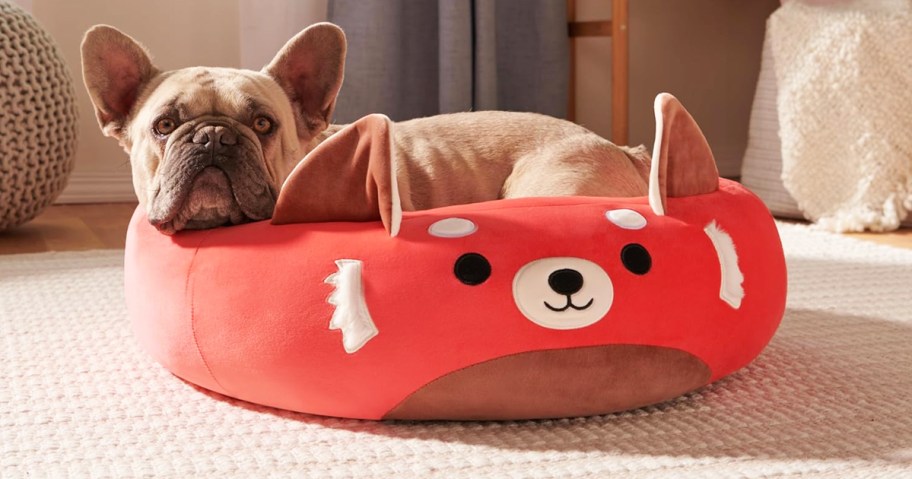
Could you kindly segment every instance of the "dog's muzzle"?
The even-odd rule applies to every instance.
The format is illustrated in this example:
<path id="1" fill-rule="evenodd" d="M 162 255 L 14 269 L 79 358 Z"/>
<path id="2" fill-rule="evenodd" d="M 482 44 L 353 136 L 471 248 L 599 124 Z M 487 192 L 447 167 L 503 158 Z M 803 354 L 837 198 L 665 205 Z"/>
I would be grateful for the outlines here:
<path id="1" fill-rule="evenodd" d="M 262 149 L 258 140 L 249 138 L 229 122 L 208 121 L 183 125 L 171 135 L 165 149 L 165 153 L 157 173 L 158 190 L 154 193 L 148 213 L 150 222 L 160 230 L 168 234 L 184 229 L 202 229 L 261 220 L 271 217 L 277 194 L 265 165 Z"/>

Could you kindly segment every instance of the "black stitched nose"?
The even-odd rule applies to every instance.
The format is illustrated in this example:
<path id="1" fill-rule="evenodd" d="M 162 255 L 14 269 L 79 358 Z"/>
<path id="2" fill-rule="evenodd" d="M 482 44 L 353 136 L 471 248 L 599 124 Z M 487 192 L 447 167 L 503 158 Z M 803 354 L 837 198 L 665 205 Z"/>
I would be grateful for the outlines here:
<path id="1" fill-rule="evenodd" d="M 218 124 L 213 126 L 205 126 L 196 131 L 193 138 L 193 143 L 205 146 L 213 147 L 222 146 L 234 146 L 237 142 L 237 134 L 230 128 Z"/>
<path id="2" fill-rule="evenodd" d="M 548 282 L 549 286 L 557 293 L 569 296 L 579 291 L 583 285 L 583 276 L 575 270 L 571 269 L 561 269 L 553 272 L 549 275 Z"/>

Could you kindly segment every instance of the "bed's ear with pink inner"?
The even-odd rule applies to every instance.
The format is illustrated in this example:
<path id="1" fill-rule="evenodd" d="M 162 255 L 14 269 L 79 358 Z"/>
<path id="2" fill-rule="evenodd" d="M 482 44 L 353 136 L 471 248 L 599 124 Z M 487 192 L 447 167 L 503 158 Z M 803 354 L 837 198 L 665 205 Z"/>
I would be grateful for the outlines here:
<path id="1" fill-rule="evenodd" d="M 656 121 L 656 130 L 649 181 L 649 203 L 654 212 L 660 216 L 666 214 L 668 197 L 683 197 L 711 193 L 718 189 L 719 175 L 712 152 L 705 137 L 693 118 L 675 97 L 667 93 L 661 93 L 656 97 L 654 105 Z"/>
<path id="2" fill-rule="evenodd" d="M 392 122 L 385 115 L 373 114 L 362 118 L 339 131 L 315 148 L 296 166 L 283 185 L 273 215 L 272 223 L 277 224 L 352 221 L 381 221 L 391 236 L 397 236 L 401 220 L 402 208 L 396 176 L 396 163 L 392 148 L 391 134 Z"/>

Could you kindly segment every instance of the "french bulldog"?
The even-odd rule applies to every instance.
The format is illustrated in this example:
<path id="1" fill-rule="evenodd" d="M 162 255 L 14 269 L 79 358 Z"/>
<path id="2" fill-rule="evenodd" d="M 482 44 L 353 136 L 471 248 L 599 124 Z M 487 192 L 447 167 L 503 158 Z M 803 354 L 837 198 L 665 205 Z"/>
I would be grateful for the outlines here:
<path id="1" fill-rule="evenodd" d="M 299 162 L 307 160 L 308 153 L 344 127 L 330 121 L 342 83 L 347 42 L 341 28 L 327 22 L 309 26 L 289 41 L 261 71 L 198 66 L 163 72 L 154 66 L 144 46 L 111 26 L 97 25 L 86 33 L 82 43 L 83 77 L 103 133 L 118 140 L 130 157 L 135 192 L 151 223 L 164 234 L 270 219 L 284 181 Z M 619 147 L 575 123 L 533 113 L 482 111 L 439 115 L 395 123 L 392 145 L 401 161 L 395 173 L 408 188 L 400 192 L 408 209 L 424 209 L 504 198 L 575 195 L 620 197 L 643 196 L 647 193 L 650 162 L 646 148 Z M 363 181 L 341 170 L 333 182 Z"/>

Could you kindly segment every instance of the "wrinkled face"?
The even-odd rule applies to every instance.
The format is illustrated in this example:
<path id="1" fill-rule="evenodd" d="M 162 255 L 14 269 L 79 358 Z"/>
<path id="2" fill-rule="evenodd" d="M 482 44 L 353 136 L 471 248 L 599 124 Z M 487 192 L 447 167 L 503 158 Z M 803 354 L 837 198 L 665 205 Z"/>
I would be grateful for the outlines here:
<path id="1" fill-rule="evenodd" d="M 295 120 L 288 97 L 273 79 L 262 73 L 244 70 L 196 67 L 165 73 L 151 82 L 145 91 L 136 115 L 129 124 L 128 141 L 132 164 L 135 190 L 153 225 L 167 235 L 183 229 L 203 229 L 266 219 L 271 217 L 281 183 L 299 158 L 300 144 L 296 135 Z"/>

